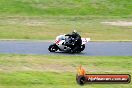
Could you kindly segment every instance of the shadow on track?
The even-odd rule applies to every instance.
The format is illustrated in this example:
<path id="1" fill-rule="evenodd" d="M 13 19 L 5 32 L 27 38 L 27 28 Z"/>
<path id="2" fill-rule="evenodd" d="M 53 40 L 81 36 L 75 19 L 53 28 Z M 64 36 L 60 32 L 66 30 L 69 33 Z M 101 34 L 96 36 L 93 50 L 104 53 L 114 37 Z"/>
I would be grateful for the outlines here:
<path id="1" fill-rule="evenodd" d="M 81 52 L 79 53 L 71 53 L 58 51 L 56 52 L 50 52 L 51 54 L 58 55 L 74 55 L 72 56 L 76 55 L 80 55 L 78 56 L 83 55 L 84 55 L 86 54 Z"/>

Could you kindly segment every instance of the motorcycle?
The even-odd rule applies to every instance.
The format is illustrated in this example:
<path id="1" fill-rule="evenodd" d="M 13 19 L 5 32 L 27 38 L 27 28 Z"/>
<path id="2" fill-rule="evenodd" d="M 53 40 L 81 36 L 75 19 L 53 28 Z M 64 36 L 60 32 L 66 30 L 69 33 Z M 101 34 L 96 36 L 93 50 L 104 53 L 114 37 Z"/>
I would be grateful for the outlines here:
<path id="1" fill-rule="evenodd" d="M 65 43 L 69 42 L 73 42 L 74 39 L 73 38 L 69 38 L 69 36 L 62 35 L 58 35 L 60 36 L 57 36 L 55 42 L 49 46 L 48 50 L 51 52 L 62 51 L 67 52 L 71 53 L 70 52 L 72 48 L 68 46 L 65 45 Z M 85 44 L 90 41 L 90 38 L 81 38 L 82 42 L 82 43 L 79 49 L 76 49 L 78 50 L 74 52 L 75 54 L 75 52 L 78 53 L 79 53 L 85 49 Z M 71 45 L 74 46 L 74 45 L 75 44 Z"/>

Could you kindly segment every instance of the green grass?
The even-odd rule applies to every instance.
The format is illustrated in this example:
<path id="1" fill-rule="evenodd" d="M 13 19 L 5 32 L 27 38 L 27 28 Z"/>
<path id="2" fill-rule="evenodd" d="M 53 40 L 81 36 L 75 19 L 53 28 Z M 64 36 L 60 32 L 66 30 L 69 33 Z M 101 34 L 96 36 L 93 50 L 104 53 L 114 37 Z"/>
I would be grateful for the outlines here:
<path id="1" fill-rule="evenodd" d="M 56 36 L 60 34 L 64 34 L 69 33 L 75 29 L 79 30 L 78 31 L 82 36 L 83 37 L 89 37 L 93 40 L 116 40 L 121 41 L 128 40 L 132 40 L 132 26 L 123 26 L 125 27 L 118 26 L 114 26 L 103 24 L 100 22 L 111 21 L 120 21 L 118 20 L 125 21 L 131 21 L 131 19 L 127 19 L 121 18 L 123 19 L 117 18 L 119 19 L 111 18 L 105 18 L 107 19 L 102 18 L 98 18 L 82 17 L 61 17 L 63 18 L 57 17 L 51 17 L 47 18 L 35 17 L 37 18 L 27 17 L 7 17 L 5 18 L 0 18 L 0 39 L 33 39 L 50 40 L 54 40 Z"/>
<path id="2" fill-rule="evenodd" d="M 86 69 L 87 73 L 97 73 L 102 74 L 100 73 L 107 74 L 113 73 L 117 74 L 120 73 L 131 74 L 132 76 L 132 63 L 131 56 L 107 56 L 109 57 L 103 56 L 92 57 L 88 56 L 55 56 L 35 55 L 0 55 L 0 88 L 30 88 L 44 88 L 42 87 L 51 88 L 79 88 L 81 87 L 77 84 L 76 83 L 75 78 L 78 66 L 79 67 L 81 63 L 82 65 L 85 69 Z M 85 85 L 82 87 L 87 88 L 107 88 L 105 87 L 114 88 L 131 88 L 132 86 L 131 82 L 130 84 L 93 84 Z"/>
<path id="3" fill-rule="evenodd" d="M 132 40 L 132 26 L 123 26 L 125 27 L 117 26 L 112 26 L 100 23 L 106 21 L 132 21 L 131 16 L 132 18 L 132 13 L 131 8 L 132 10 L 132 4 L 131 0 L 0 0 L 0 39 L 36 39 L 49 40 L 53 40 L 57 35 L 65 33 L 68 33 L 75 29 L 76 29 L 80 32 L 83 37 L 91 37 L 92 40 L 116 40 L 121 41 L 128 40 Z"/>
<path id="4" fill-rule="evenodd" d="M 132 16 L 132 10 L 131 12 L 132 7 L 131 4 L 132 4 L 131 0 L 97 0 L 63 0 L 59 1 L 61 0 L 29 0 L 1 0 L 0 3 L 0 11 L 1 15 L 5 15 L 10 16 L 8 15 L 21 16 L 50 16 L 48 15 L 53 16 L 87 16 L 112 16 L 127 17 Z"/>

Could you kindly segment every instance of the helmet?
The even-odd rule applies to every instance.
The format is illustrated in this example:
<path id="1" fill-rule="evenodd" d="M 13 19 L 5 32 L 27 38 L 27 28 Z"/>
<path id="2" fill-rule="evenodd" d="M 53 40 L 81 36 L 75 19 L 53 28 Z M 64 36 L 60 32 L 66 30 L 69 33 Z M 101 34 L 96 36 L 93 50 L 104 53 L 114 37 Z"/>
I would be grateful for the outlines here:
<path id="1" fill-rule="evenodd" d="M 77 33 L 76 29 L 75 31 L 74 29 L 72 33 Z"/>

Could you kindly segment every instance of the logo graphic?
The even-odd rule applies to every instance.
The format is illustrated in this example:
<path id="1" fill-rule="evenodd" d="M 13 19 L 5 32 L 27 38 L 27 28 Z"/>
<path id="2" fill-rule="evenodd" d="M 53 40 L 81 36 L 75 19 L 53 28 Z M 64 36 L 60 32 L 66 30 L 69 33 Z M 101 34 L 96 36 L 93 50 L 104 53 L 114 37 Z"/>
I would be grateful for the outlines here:
<path id="1" fill-rule="evenodd" d="M 86 72 L 82 67 L 81 65 L 78 70 L 78 74 L 76 76 L 76 80 L 79 85 L 82 85 L 86 83 L 130 83 L 131 79 L 131 76 L 128 74 L 86 74 Z"/>

